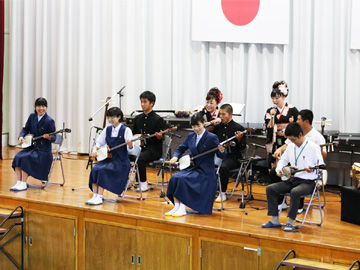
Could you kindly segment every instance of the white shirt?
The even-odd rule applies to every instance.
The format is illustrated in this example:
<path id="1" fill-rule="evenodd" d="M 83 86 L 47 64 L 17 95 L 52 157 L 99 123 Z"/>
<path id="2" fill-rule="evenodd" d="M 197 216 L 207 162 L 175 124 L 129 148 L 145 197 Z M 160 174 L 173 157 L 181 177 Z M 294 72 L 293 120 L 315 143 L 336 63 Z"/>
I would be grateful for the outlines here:
<path id="1" fill-rule="evenodd" d="M 101 133 L 98 138 L 96 142 L 96 147 L 98 147 L 98 148 L 103 146 L 106 145 L 106 127 Z M 128 127 L 126 127 L 124 134 L 125 143 L 127 140 L 131 140 L 133 139 L 133 135 L 131 129 Z M 112 125 L 111 137 L 117 137 L 121 126 L 122 126 L 121 122 L 115 129 Z M 127 144 L 127 150 L 128 152 L 132 152 L 134 148 L 132 149 L 131 150 Z"/>
<path id="2" fill-rule="evenodd" d="M 288 146 L 281 158 L 276 168 L 276 172 L 279 172 L 282 168 L 290 163 L 291 166 L 297 169 L 302 169 L 318 165 L 324 164 L 323 157 L 322 157 L 319 145 L 315 144 L 314 142 L 310 141 L 306 138 L 302 145 L 298 148 L 292 141 Z M 295 174 L 295 177 L 311 180 L 316 179 L 317 175 L 316 171 L 310 172 L 303 171 Z M 286 180 L 287 178 L 283 176 L 282 179 Z M 297 157 L 297 162 L 295 161 Z"/>
<path id="3" fill-rule="evenodd" d="M 313 128 L 305 135 L 304 135 L 309 141 L 313 142 L 318 145 L 322 145 L 326 143 L 324 136 L 319 132 Z M 289 144 L 292 142 L 288 139 L 286 139 L 285 144 Z M 322 147 L 324 152 L 326 152 L 326 147 Z"/>
<path id="4" fill-rule="evenodd" d="M 196 140 L 196 147 L 199 141 L 200 141 L 202 137 L 205 132 L 205 130 L 199 135 L 197 135 Z"/>
<path id="5" fill-rule="evenodd" d="M 45 114 L 44 114 L 40 116 L 38 115 L 37 114 L 38 120 L 38 122 L 43 118 Z"/>

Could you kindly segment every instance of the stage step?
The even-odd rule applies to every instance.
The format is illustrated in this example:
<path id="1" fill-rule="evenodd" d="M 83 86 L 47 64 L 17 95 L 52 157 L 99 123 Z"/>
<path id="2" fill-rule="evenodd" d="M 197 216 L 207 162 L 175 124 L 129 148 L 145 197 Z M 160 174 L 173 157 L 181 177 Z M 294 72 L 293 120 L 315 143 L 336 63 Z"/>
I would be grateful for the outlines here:
<path id="1" fill-rule="evenodd" d="M 303 259 L 295 258 L 291 258 L 293 259 L 288 259 L 282 262 L 282 265 L 305 268 L 305 269 L 322 270 L 347 270 L 350 268 L 348 267 L 320 262 Z"/>
<path id="2" fill-rule="evenodd" d="M 18 269 L 23 269 L 24 255 L 23 250 L 24 250 L 23 246 L 24 244 L 23 240 L 24 228 L 23 224 L 24 218 L 24 214 L 22 206 L 18 206 L 14 209 L 0 208 L 0 217 L 2 220 L 0 223 L 0 251 L 5 255 L 4 259 L 5 258 L 9 259 L 10 263 Z M 11 255 L 7 253 L 6 249 L 4 247 L 8 244 L 12 242 L 15 238 L 19 238 L 21 244 L 20 247 L 21 260 L 19 263 L 15 261 Z M 19 227 L 21 228 L 14 233 L 16 234 L 9 235 L 13 229 Z M 10 224 L 7 224 L 7 221 L 11 220 L 16 218 L 15 222 L 11 221 Z"/>
<path id="3" fill-rule="evenodd" d="M 0 216 L 1 218 L 5 218 L 9 216 L 13 210 L 14 209 L 10 209 L 0 208 Z M 23 216 L 22 215 L 22 214 L 21 210 L 19 210 L 15 211 L 12 215 L 11 218 L 15 218 Z"/>
<path id="4" fill-rule="evenodd" d="M 290 250 L 285 256 L 275 270 L 277 270 L 283 266 L 285 266 L 298 267 L 303 269 L 322 270 L 349 270 L 354 269 L 352 270 L 360 269 L 360 262 L 358 261 L 354 261 L 352 265 L 349 267 L 338 265 L 309 260 L 305 259 L 296 258 L 296 253 L 294 250 Z M 293 257 L 294 258 L 288 258 L 292 253 Z M 355 265 L 357 265 L 357 268 L 355 268 Z"/>

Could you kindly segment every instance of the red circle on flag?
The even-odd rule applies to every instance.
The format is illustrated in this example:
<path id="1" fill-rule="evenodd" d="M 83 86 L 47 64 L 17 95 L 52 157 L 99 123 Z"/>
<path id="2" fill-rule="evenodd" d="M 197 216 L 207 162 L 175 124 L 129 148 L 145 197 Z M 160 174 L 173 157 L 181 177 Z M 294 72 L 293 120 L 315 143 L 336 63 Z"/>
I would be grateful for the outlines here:
<path id="1" fill-rule="evenodd" d="M 259 10 L 260 2 L 260 0 L 221 0 L 221 4 L 223 12 L 228 21 L 235 25 L 242 26 L 246 25 L 253 21 L 257 14 Z"/>

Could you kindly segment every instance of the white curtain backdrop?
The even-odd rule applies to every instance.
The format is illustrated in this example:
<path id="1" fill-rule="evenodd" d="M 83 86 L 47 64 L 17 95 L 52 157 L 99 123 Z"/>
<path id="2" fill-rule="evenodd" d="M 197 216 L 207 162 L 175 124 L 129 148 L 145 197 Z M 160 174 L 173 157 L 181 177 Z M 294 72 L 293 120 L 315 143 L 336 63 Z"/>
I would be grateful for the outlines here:
<path id="1" fill-rule="evenodd" d="M 139 108 L 139 94 L 145 90 L 151 90 L 158 96 L 154 109 L 171 109 L 190 110 L 199 105 L 204 104 L 207 91 L 215 85 L 224 93 L 224 101 L 246 104 L 242 122 L 261 123 L 266 109 L 271 106 L 270 94 L 273 81 L 285 79 L 288 83 L 290 91 L 287 101 L 300 109 L 313 109 L 317 121 L 323 116 L 333 120 L 331 129 L 351 133 L 360 133 L 360 122 L 357 118 L 360 114 L 360 50 L 350 50 L 351 0 L 290 0 L 290 45 L 274 45 L 202 42 L 191 42 L 191 0 L 11 0 L 10 5 L 10 144 L 16 144 L 17 137 L 29 114 L 34 108 L 34 100 L 41 95 L 48 99 L 48 114 L 55 119 L 58 130 L 64 123 L 73 130 L 65 142 L 63 150 L 88 153 L 89 133 L 91 125 L 102 126 L 103 111 L 95 117 L 92 123 L 87 119 L 102 105 L 101 101 L 114 94 L 126 85 L 125 95 L 122 99 L 122 109 L 126 115 Z M 120 105 L 117 98 L 113 105 Z"/>

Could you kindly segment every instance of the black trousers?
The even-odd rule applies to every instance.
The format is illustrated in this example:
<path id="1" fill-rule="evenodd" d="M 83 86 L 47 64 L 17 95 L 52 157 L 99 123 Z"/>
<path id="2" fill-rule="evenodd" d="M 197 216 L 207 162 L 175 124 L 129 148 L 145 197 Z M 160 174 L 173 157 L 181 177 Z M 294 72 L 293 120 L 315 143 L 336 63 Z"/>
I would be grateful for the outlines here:
<path id="1" fill-rule="evenodd" d="M 291 198 L 290 203 L 290 207 L 288 213 L 288 217 L 292 219 L 296 219 L 297 211 L 299 207 L 300 201 L 300 196 L 311 194 L 314 189 L 315 185 L 315 180 L 307 180 L 296 178 L 292 181 L 283 181 L 278 183 L 274 183 L 267 186 L 266 190 L 268 209 L 268 216 L 278 216 L 278 198 L 281 194 L 290 193 Z"/>
<path id="2" fill-rule="evenodd" d="M 219 172 L 220 175 L 221 189 L 222 192 L 226 192 L 229 180 L 231 170 L 236 169 L 240 167 L 240 161 L 236 158 L 225 158 L 222 162 Z"/>
<path id="3" fill-rule="evenodd" d="M 275 183 L 282 182 L 282 180 L 280 176 L 279 178 L 276 174 L 275 168 L 273 168 L 272 170 L 271 168 L 270 174 L 269 172 L 270 178 L 271 183 Z M 300 198 L 299 210 L 300 209 L 302 209 L 304 205 L 304 198 Z M 283 196 L 279 196 L 278 199 L 278 205 L 280 205 L 281 204 L 283 200 Z"/>
<path id="4" fill-rule="evenodd" d="M 282 180 L 280 176 L 279 178 L 276 174 L 275 168 L 272 168 L 269 173 L 270 178 L 270 182 L 271 184 L 273 183 L 277 183 L 282 182 Z M 278 199 L 278 205 L 282 203 L 283 199 L 283 196 L 279 196 Z"/>

